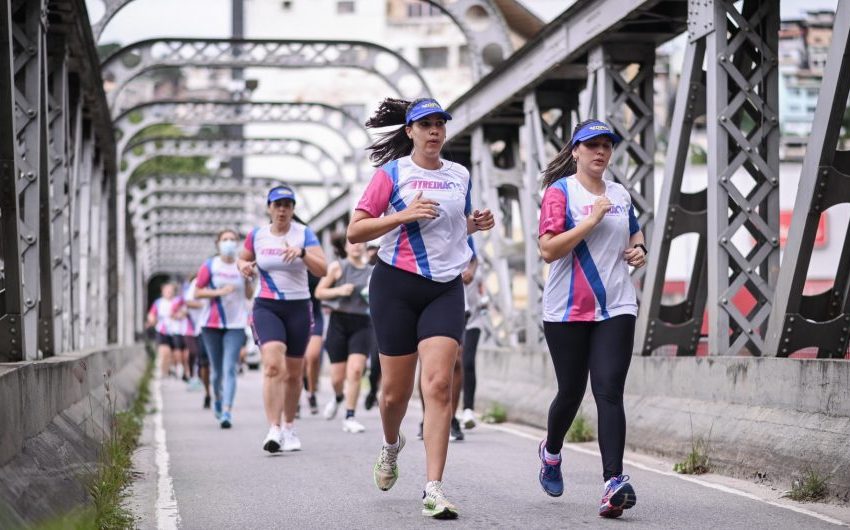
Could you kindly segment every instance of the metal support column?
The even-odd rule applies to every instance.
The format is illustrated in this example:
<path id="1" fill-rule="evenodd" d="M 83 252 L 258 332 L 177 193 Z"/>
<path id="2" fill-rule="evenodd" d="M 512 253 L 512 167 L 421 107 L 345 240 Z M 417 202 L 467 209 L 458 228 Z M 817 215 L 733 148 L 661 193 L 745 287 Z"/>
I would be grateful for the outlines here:
<path id="1" fill-rule="evenodd" d="M 779 153 L 777 48 L 778 44 L 779 10 L 778 0 L 745 0 L 740 12 L 731 0 L 714 0 L 700 4 L 710 4 L 713 30 L 707 37 L 707 82 L 708 190 L 708 281 L 709 353 L 713 355 L 762 354 L 768 318 L 770 314 L 779 266 L 779 200 L 778 185 Z"/>
<path id="2" fill-rule="evenodd" d="M 777 286 L 763 354 L 785 357 L 804 347 L 817 346 L 819 358 L 841 358 L 846 357 L 850 340 L 850 225 L 845 231 L 843 248 L 837 267 L 834 284 L 830 289 L 815 295 L 802 295 L 811 258 L 818 223 L 823 212 L 834 205 L 850 203 L 850 151 L 840 151 L 836 149 L 850 88 L 850 78 L 847 74 L 850 63 L 850 4 L 839 1 L 834 24 L 831 43 L 798 189 L 794 211 Z"/>

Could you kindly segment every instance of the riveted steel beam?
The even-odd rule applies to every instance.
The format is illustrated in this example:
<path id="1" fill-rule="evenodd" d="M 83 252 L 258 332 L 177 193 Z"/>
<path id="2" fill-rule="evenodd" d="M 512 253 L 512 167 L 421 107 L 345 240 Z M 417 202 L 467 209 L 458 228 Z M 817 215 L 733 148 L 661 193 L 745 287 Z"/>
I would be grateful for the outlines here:
<path id="1" fill-rule="evenodd" d="M 765 343 L 764 354 L 786 357 L 805 347 L 818 347 L 818 358 L 843 358 L 847 356 L 850 339 L 850 225 L 844 229 L 844 245 L 838 262 L 832 287 L 818 294 L 804 295 L 804 287 L 821 215 L 832 206 L 850 203 L 850 152 L 837 149 L 850 86 L 847 72 L 850 67 L 850 5 L 839 1 L 833 28 L 832 38 L 801 174 L 794 210 L 777 285 Z"/>
<path id="2" fill-rule="evenodd" d="M 375 75 L 385 81 L 396 93 L 405 98 L 428 97 L 430 91 L 423 77 L 403 56 L 392 50 L 373 43 L 360 41 L 209 39 L 154 39 L 137 42 L 120 49 L 103 62 L 102 69 L 104 77 L 115 84 L 106 96 L 114 114 L 122 111 L 119 98 L 124 88 L 135 78 L 147 71 L 158 68 L 191 66 L 195 67 L 226 68 L 265 67 L 274 68 L 319 68 L 332 67 L 361 69 Z"/>
<path id="3" fill-rule="evenodd" d="M 766 1 L 745 0 L 740 10 L 730 0 L 713 0 L 714 31 L 706 36 L 708 173 L 713 178 L 708 187 L 708 277 L 709 353 L 719 355 L 749 354 L 760 355 L 764 352 L 764 337 L 771 310 L 779 267 L 779 186 L 778 59 L 777 55 L 779 20 L 778 0 Z M 736 302 L 747 298 L 753 303 Z"/>

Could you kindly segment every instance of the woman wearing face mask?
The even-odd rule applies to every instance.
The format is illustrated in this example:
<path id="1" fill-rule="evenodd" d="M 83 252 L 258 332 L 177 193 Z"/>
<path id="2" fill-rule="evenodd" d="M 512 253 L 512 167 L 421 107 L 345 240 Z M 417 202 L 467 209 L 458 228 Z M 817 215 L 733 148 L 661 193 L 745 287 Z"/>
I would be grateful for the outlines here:
<path id="1" fill-rule="evenodd" d="M 603 122 L 590 120 L 577 124 L 571 140 L 544 171 L 544 191 L 539 224 L 539 248 L 544 261 L 552 264 L 543 295 L 544 333 L 553 363 L 559 391 L 549 407 L 546 439 L 537 447 L 541 462 L 539 480 L 545 493 L 556 497 L 562 495 L 564 486 L 560 466 L 563 441 L 583 398 L 589 374 L 598 414 L 598 435 L 603 471 L 603 495 L 598 511 L 601 517 L 616 518 L 636 503 L 635 491 L 623 469 L 626 423 L 623 402 L 624 385 L 632 354 L 632 344 L 637 311 L 636 293 L 629 274 L 629 267 L 643 267 L 647 253 L 642 232 L 635 216 L 629 192 L 620 184 L 603 178 L 615 144 L 621 139 Z"/>
<path id="2" fill-rule="evenodd" d="M 248 279 L 259 273 L 260 289 L 252 310 L 254 335 L 260 348 L 263 368 L 263 398 L 266 415 L 270 427 L 262 447 L 270 453 L 301 450 L 301 443 L 293 426 L 302 385 L 305 353 L 310 336 L 312 311 L 308 281 L 308 271 L 316 276 L 325 276 L 327 267 L 324 254 L 314 233 L 296 218 L 294 212 L 296 201 L 295 192 L 289 186 L 279 186 L 271 189 L 267 197 L 267 210 L 271 221 L 269 225 L 254 229 L 247 237 L 239 258 L 239 270 Z"/>
<path id="3" fill-rule="evenodd" d="M 246 299 L 250 299 L 253 293 L 253 287 L 251 281 L 241 275 L 237 267 L 236 258 L 238 243 L 238 234 L 230 229 L 219 232 L 216 242 L 219 252 L 217 256 L 207 259 L 198 272 L 195 285 L 195 297 L 211 299 L 205 321 L 202 325 L 202 338 L 210 359 L 211 376 L 214 401 L 214 412 L 222 428 L 230 428 L 232 424 L 232 408 L 236 390 L 236 380 L 240 349 L 245 341 L 245 328 L 247 321 Z"/>
<path id="4" fill-rule="evenodd" d="M 441 158 L 441 150 L 446 138 L 446 121 L 452 118 L 434 99 L 422 99 L 411 102 L 386 98 L 366 125 L 370 127 L 399 126 L 385 134 L 370 147 L 372 160 L 378 167 L 354 212 L 347 233 L 349 241 L 353 243 L 382 238 L 377 262 L 369 286 L 369 306 L 380 352 L 382 391 L 380 403 L 384 442 L 373 470 L 373 478 L 378 488 L 385 491 L 393 487 L 399 475 L 397 459 L 406 441 L 400 430 L 414 386 L 417 361 L 422 363 L 421 385 L 425 403 L 424 432 L 427 477 L 422 500 L 422 515 L 440 519 L 452 519 L 458 517 L 458 510 L 443 493 L 442 477 L 446 461 L 451 417 L 453 372 L 464 327 L 464 295 L 461 274 L 473 256 L 466 237 L 477 230 L 487 230 L 495 226 L 490 210 L 473 210 L 471 206 L 471 180 L 468 170 L 459 164 Z"/>

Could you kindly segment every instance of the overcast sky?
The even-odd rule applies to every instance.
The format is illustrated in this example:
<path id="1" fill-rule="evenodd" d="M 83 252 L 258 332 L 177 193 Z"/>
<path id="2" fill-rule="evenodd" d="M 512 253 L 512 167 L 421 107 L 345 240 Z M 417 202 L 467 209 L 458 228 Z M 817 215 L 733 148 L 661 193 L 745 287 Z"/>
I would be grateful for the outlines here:
<path id="1" fill-rule="evenodd" d="M 120 11 L 111 22 L 103 36 L 101 43 L 114 42 L 129 43 L 147 38 L 163 36 L 178 37 L 216 37 L 230 35 L 230 0 L 136 0 Z M 838 0 L 780 0 L 780 11 L 782 18 L 797 18 L 807 9 L 835 9 Z M 523 3 L 532 11 L 546 21 L 552 19 L 574 2 L 568 0 L 524 0 Z M 103 11 L 102 0 L 86 0 L 91 18 L 98 18 Z M 275 2 L 279 0 L 246 0 L 246 6 L 249 10 L 252 2 Z"/>

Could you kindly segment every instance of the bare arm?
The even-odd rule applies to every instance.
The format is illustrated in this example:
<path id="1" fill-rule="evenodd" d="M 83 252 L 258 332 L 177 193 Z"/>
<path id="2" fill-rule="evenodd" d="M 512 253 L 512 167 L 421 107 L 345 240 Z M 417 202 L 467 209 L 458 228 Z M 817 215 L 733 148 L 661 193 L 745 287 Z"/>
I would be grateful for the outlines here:
<path id="1" fill-rule="evenodd" d="M 641 248 L 634 248 L 638 244 L 645 245 L 645 239 L 641 230 L 639 230 L 630 236 L 628 248 L 624 251 L 623 256 L 629 265 L 639 268 L 646 264 L 646 255 Z"/>
<path id="2" fill-rule="evenodd" d="M 467 233 L 471 235 L 477 231 L 482 231 L 489 230 L 495 226 L 494 218 L 492 213 L 488 208 L 482 211 L 476 210 L 467 217 Z"/>
<path id="3" fill-rule="evenodd" d="M 549 233 L 542 234 L 538 241 L 541 255 L 546 263 L 551 263 L 563 257 L 573 250 L 602 220 L 611 207 L 610 201 L 605 197 L 600 197 L 594 204 L 590 215 L 581 221 L 573 228 L 556 235 Z"/>
<path id="4" fill-rule="evenodd" d="M 330 300 L 346 295 L 340 292 L 341 291 L 339 287 L 332 287 L 335 282 L 340 278 L 342 270 L 339 262 L 333 262 L 328 268 L 328 274 L 320 279 L 314 294 L 317 299 L 322 300 Z"/>
<path id="5" fill-rule="evenodd" d="M 327 273 L 327 264 L 324 252 L 320 246 L 316 245 L 307 248 L 303 260 L 309 272 L 318 277 L 324 277 Z"/>
<path id="6" fill-rule="evenodd" d="M 423 219 L 435 219 L 439 214 L 437 209 L 438 203 L 430 199 L 423 199 L 420 191 L 407 208 L 393 214 L 374 217 L 364 210 L 355 210 L 347 231 L 347 238 L 352 243 L 366 242 L 381 237 L 402 224 L 417 221 Z"/>
<path id="7" fill-rule="evenodd" d="M 256 263 L 256 256 L 253 252 L 243 248 L 240 252 L 239 256 L 237 259 L 237 267 L 240 273 L 247 279 L 253 279 L 254 275 L 254 270 Z"/>

